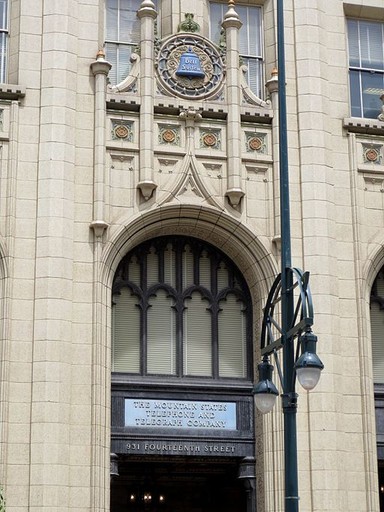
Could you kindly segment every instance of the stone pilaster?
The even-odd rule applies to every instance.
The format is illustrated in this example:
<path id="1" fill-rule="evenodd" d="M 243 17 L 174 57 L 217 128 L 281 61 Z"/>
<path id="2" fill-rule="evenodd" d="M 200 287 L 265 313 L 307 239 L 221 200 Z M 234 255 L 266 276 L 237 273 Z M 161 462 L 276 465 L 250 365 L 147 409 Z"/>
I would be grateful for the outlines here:
<path id="1" fill-rule="evenodd" d="M 91 65 L 91 70 L 95 77 L 95 103 L 94 107 L 95 111 L 94 144 L 94 178 L 93 219 L 91 226 L 94 231 L 96 237 L 101 237 L 107 226 L 105 219 L 105 192 L 106 188 L 105 177 L 105 147 L 106 139 L 105 135 L 106 113 L 106 81 L 108 73 L 111 68 L 111 64 L 105 60 L 104 52 L 102 50 L 98 52 L 97 59 Z"/>
<path id="2" fill-rule="evenodd" d="M 234 1 L 228 1 L 228 10 L 225 15 L 222 25 L 226 33 L 227 55 L 227 68 L 226 87 L 228 114 L 227 123 L 227 146 L 228 150 L 227 157 L 227 188 L 226 195 L 230 203 L 233 207 L 237 207 L 241 199 L 244 195 L 241 185 L 241 123 L 240 114 L 241 96 L 239 62 L 239 33 L 242 23 L 237 13 L 234 8 Z"/>
<path id="3" fill-rule="evenodd" d="M 153 179 L 154 158 L 153 153 L 154 135 L 153 131 L 154 127 L 154 24 L 157 14 L 154 4 L 151 0 L 144 0 L 138 12 L 138 16 L 141 21 L 141 40 L 140 85 L 141 102 L 140 115 L 140 180 L 137 186 L 145 200 L 148 200 L 157 186 Z"/>

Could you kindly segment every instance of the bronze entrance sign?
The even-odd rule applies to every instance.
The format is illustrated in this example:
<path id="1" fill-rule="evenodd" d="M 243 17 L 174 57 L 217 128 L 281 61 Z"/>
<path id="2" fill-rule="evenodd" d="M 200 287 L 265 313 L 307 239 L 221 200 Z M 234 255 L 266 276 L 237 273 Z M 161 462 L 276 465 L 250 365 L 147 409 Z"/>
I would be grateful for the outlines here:
<path id="1" fill-rule="evenodd" d="M 152 455 L 208 457 L 234 457 L 241 458 L 254 456 L 253 400 L 251 396 L 245 395 L 206 394 L 201 401 L 201 395 L 181 397 L 179 393 L 163 393 L 158 396 L 141 392 L 131 393 L 114 391 L 112 398 L 112 445 L 110 450 L 114 453 L 140 455 Z"/>

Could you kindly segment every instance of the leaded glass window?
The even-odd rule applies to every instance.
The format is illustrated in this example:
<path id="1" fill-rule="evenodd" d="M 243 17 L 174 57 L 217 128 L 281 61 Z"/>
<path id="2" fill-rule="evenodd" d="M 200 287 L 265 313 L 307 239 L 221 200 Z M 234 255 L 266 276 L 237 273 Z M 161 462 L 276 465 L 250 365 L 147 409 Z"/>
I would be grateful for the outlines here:
<path id="1" fill-rule="evenodd" d="M 147 242 L 130 251 L 122 260 L 117 270 L 113 286 L 112 324 L 113 329 L 112 359 L 114 372 L 142 375 L 164 375 L 178 377 L 196 377 L 217 379 L 226 378 L 248 379 L 251 375 L 249 351 L 251 331 L 251 303 L 249 291 L 237 267 L 222 253 L 209 244 L 190 237 L 176 236 L 172 237 L 160 237 Z"/>
<path id="2" fill-rule="evenodd" d="M 372 349 L 373 371 L 373 379 L 376 384 L 384 384 L 384 269 L 382 269 L 376 278 L 372 288 L 370 304 L 371 302 L 371 327 Z"/>

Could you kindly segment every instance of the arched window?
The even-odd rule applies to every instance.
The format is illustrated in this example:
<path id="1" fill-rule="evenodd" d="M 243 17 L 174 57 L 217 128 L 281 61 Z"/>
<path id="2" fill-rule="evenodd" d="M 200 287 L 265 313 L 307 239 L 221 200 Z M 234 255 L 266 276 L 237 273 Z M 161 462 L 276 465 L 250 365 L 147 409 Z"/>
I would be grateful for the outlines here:
<path id="1" fill-rule="evenodd" d="M 144 243 L 131 251 L 123 258 L 116 272 L 113 288 L 112 324 L 113 328 L 112 371 L 145 376 L 167 375 L 177 378 L 183 377 L 220 379 L 224 378 L 251 379 L 251 360 L 249 356 L 251 329 L 251 301 L 249 291 L 237 267 L 222 253 L 209 244 L 190 237 L 175 236 L 157 238 Z"/>
<path id="2" fill-rule="evenodd" d="M 371 293 L 371 328 L 372 348 L 373 370 L 373 376 L 375 384 L 384 384 L 384 269 L 381 269 L 374 282 Z"/>

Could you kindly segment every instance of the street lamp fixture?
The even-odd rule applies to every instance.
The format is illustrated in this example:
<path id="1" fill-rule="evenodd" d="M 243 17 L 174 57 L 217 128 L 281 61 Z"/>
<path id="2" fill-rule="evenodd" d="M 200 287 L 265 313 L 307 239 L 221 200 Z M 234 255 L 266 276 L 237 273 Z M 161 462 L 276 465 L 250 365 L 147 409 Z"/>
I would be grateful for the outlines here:
<path id="1" fill-rule="evenodd" d="M 302 387 L 306 390 L 309 391 L 315 388 L 320 378 L 321 372 L 324 366 L 316 353 L 316 349 L 317 337 L 310 331 L 304 334 L 301 338 L 301 344 L 302 354 L 296 362 L 295 367 L 297 378 Z"/>
<path id="2" fill-rule="evenodd" d="M 259 378 L 259 382 L 254 388 L 255 406 L 264 414 L 270 412 L 273 408 L 277 397 L 279 393 L 276 387 L 272 381 L 273 365 L 269 364 L 268 356 L 264 356 L 262 363 L 258 364 Z"/>

